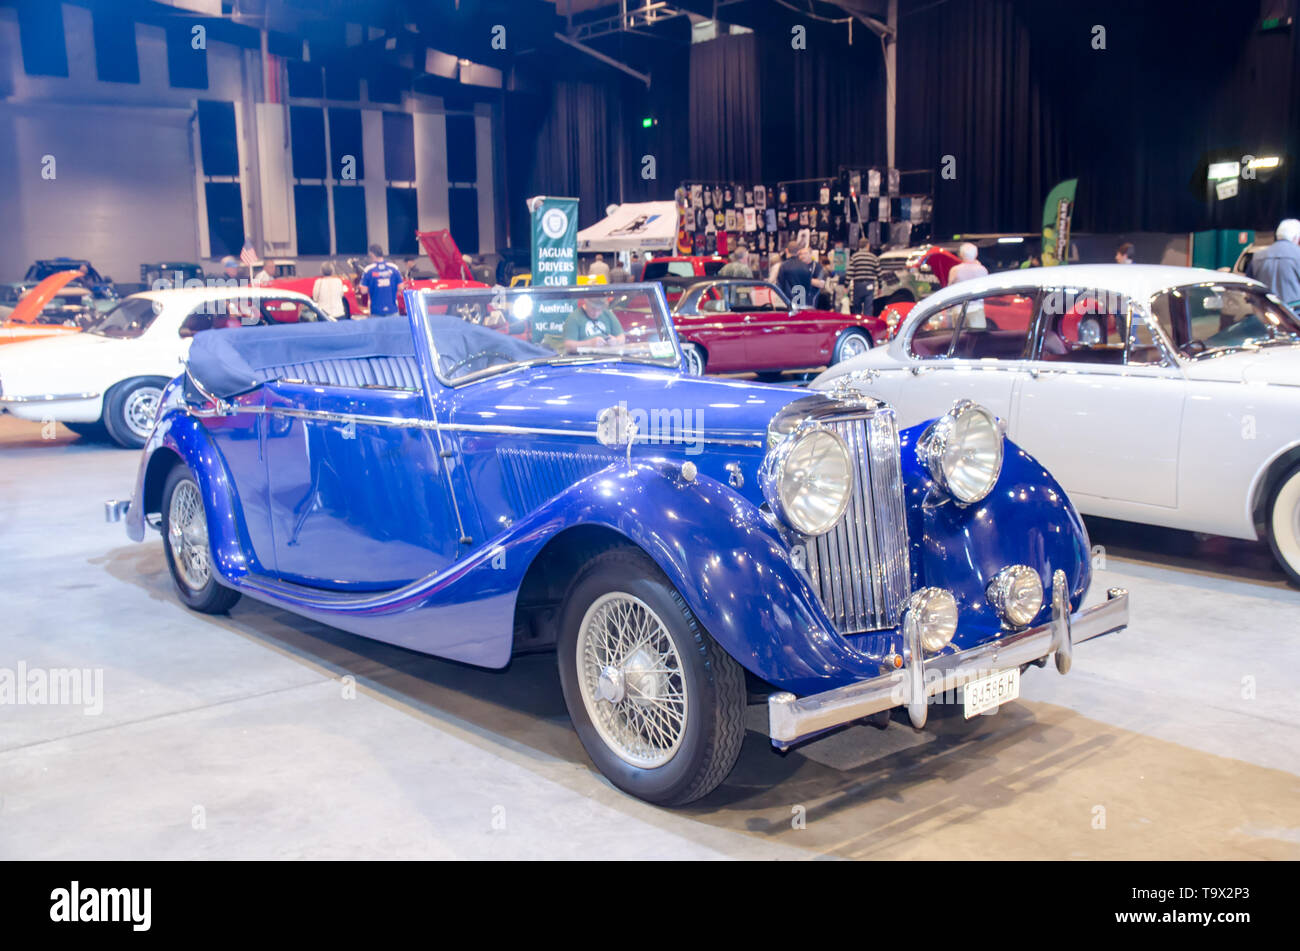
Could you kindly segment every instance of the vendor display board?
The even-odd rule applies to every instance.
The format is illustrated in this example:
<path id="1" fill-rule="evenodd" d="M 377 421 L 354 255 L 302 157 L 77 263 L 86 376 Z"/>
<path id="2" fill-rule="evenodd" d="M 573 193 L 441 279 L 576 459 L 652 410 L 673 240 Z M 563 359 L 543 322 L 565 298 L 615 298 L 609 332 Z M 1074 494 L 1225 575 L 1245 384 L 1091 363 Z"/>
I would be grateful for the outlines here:
<path id="1" fill-rule="evenodd" d="M 855 248 L 860 237 L 867 237 L 874 249 L 921 244 L 931 239 L 933 215 L 933 172 L 911 172 L 879 167 L 841 167 L 834 176 L 783 182 L 770 186 L 754 183 L 684 181 L 675 194 L 680 216 L 678 251 L 682 254 L 727 254 L 741 241 L 761 254 L 781 251 L 793 239 L 807 244 L 818 253 Z M 907 185 L 918 186 L 918 190 L 905 190 Z"/>
<path id="2" fill-rule="evenodd" d="M 903 177 L 916 175 L 891 168 L 858 168 L 842 167 L 834 177 L 777 183 L 777 247 L 784 247 L 789 240 L 805 241 L 817 252 L 833 250 L 837 242 L 852 249 L 861 237 L 867 237 L 873 248 L 910 246 L 930 240 L 933 215 L 933 195 L 928 192 L 903 193 Z"/>
<path id="3" fill-rule="evenodd" d="M 726 255 L 740 243 L 762 252 L 776 249 L 776 215 L 769 187 L 755 183 L 719 182 L 683 182 L 675 193 L 681 215 L 679 251 L 684 254 L 706 255 L 711 254 Z"/>

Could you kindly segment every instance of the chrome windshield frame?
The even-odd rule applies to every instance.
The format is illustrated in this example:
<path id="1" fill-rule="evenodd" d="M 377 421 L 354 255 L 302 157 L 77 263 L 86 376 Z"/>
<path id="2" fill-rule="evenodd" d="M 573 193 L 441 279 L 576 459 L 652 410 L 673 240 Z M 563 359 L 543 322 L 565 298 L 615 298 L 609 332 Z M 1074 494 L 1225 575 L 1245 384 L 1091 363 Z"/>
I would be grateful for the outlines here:
<path id="1" fill-rule="evenodd" d="M 508 288 L 501 285 L 483 288 L 462 288 L 443 290 L 414 290 L 406 292 L 407 313 L 417 337 L 421 338 L 427 347 L 428 370 L 434 382 L 446 388 L 453 389 L 495 378 L 506 373 L 537 366 L 551 367 L 589 365 L 596 363 L 622 363 L 667 369 L 681 368 L 683 359 L 680 345 L 662 287 L 658 282 Z M 673 350 L 673 359 L 635 359 L 622 354 L 603 356 L 596 354 L 565 356 L 555 353 L 554 358 L 539 356 L 536 360 L 518 361 L 483 370 L 455 380 L 444 377 L 439 366 L 439 354 L 426 316 L 425 301 L 432 298 L 438 302 L 472 301 L 481 300 L 485 295 L 515 298 L 527 295 L 561 298 L 571 295 L 582 296 L 601 296 L 621 293 L 646 293 L 653 309 L 658 307 L 658 316 Z"/>

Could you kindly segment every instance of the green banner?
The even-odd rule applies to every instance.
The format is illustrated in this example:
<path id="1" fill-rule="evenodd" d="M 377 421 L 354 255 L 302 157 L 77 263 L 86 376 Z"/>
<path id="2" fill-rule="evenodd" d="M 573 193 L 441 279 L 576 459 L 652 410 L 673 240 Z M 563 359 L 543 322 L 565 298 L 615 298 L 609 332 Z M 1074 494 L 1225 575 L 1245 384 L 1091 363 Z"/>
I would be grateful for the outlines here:
<path id="1" fill-rule="evenodd" d="M 1069 179 L 1059 183 L 1051 190 L 1044 204 L 1042 223 L 1042 247 L 1041 262 L 1044 267 L 1068 262 L 1072 214 L 1074 205 L 1077 179 Z"/>
<path id="2" fill-rule="evenodd" d="M 577 254 L 578 198 L 537 196 L 527 201 L 532 216 L 531 283 L 535 286 L 563 286 L 577 284 Z"/>

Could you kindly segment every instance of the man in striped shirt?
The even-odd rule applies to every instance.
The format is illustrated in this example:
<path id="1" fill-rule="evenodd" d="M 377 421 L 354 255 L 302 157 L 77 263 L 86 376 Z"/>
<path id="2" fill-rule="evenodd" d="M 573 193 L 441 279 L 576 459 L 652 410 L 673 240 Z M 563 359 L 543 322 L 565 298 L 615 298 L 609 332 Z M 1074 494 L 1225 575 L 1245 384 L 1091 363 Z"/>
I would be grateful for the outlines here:
<path id="1" fill-rule="evenodd" d="M 879 263 L 877 257 L 871 252 L 868 238 L 862 238 L 859 242 L 858 249 L 849 260 L 846 276 L 852 286 L 852 298 L 851 311 L 855 314 L 872 314 L 874 296 L 879 276 Z"/>

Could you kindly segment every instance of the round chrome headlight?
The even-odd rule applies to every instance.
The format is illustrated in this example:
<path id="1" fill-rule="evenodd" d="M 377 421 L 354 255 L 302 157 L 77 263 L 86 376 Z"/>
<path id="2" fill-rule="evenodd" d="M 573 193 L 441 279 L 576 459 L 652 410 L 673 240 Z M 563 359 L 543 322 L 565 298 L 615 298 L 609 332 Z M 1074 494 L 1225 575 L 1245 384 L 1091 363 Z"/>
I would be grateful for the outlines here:
<path id="1" fill-rule="evenodd" d="M 1015 627 L 1023 627 L 1032 622 L 1042 608 L 1044 596 L 1042 580 L 1034 569 L 1024 565 L 1014 565 L 1001 570 L 987 586 L 987 598 L 1003 621 Z"/>
<path id="2" fill-rule="evenodd" d="M 918 452 L 936 483 L 963 505 L 980 501 L 991 492 L 999 477 L 1003 459 L 1003 436 L 992 413 L 984 407 L 963 399 L 928 429 L 918 444 Z"/>
<path id="3" fill-rule="evenodd" d="M 769 455 L 764 468 L 764 492 L 774 512 L 799 532 L 809 536 L 818 536 L 830 531 L 842 517 L 850 499 L 854 483 L 852 456 L 841 438 L 829 429 L 812 428 L 790 435 Z"/>
<path id="4" fill-rule="evenodd" d="M 947 590 L 932 587 L 919 590 L 910 597 L 906 607 L 911 622 L 917 625 L 924 650 L 933 653 L 941 650 L 950 643 L 956 631 L 958 618 L 957 606 L 954 596 Z"/>

